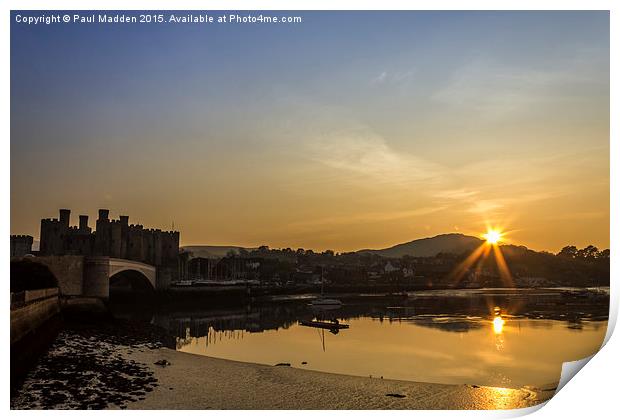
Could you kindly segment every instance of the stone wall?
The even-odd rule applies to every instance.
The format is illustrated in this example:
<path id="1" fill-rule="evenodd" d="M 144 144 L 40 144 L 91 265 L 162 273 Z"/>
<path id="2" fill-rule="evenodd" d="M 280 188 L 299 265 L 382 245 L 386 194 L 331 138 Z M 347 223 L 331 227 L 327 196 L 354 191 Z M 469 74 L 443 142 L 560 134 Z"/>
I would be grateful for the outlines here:
<path id="1" fill-rule="evenodd" d="M 12 345 L 28 334 L 34 331 L 45 323 L 49 319 L 60 312 L 60 305 L 58 296 L 57 295 L 37 299 L 29 302 L 23 306 L 10 310 L 10 316 L 11 326 L 10 324 L 11 345 Z"/>

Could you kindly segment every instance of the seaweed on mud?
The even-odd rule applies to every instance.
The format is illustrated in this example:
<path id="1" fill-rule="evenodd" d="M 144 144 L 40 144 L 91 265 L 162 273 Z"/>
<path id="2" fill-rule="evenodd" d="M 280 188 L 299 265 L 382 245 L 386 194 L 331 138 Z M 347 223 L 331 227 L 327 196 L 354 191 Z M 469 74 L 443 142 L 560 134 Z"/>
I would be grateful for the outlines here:
<path id="1" fill-rule="evenodd" d="M 20 391 L 11 401 L 11 408 L 18 409 L 36 408 L 41 409 L 102 409 L 116 407 L 123 409 L 128 403 L 142 399 L 158 385 L 153 372 L 146 365 L 127 358 L 132 349 L 159 348 L 165 340 L 159 330 L 128 323 L 111 322 L 103 324 L 89 325 L 73 325 L 61 332 L 47 353 L 41 357 L 36 367 L 28 374 Z"/>

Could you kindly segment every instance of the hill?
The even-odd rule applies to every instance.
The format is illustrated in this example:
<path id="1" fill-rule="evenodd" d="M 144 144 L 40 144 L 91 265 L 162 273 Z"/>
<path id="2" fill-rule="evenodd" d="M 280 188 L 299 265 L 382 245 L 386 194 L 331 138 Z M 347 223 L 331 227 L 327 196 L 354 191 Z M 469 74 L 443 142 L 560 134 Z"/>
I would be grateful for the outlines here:
<path id="1" fill-rule="evenodd" d="M 441 253 L 448 253 L 459 254 L 473 250 L 482 244 L 483 240 L 479 238 L 456 233 L 444 234 L 429 238 L 419 239 L 387 248 L 377 250 L 367 249 L 356 251 L 359 253 L 369 253 L 391 258 L 399 258 L 408 255 L 416 257 L 431 257 Z"/>
<path id="2" fill-rule="evenodd" d="M 237 252 L 242 249 L 250 252 L 258 248 L 248 248 L 236 246 L 221 246 L 199 245 L 194 246 L 184 246 L 180 248 L 180 252 L 186 251 L 192 253 L 193 257 L 212 258 L 221 258 L 226 256 L 230 250 Z"/>

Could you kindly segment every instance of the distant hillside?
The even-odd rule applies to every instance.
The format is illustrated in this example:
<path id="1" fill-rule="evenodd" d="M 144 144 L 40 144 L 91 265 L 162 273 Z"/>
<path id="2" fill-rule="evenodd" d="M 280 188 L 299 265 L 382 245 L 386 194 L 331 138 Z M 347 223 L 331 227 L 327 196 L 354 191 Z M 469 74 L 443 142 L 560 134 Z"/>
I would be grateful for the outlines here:
<path id="1" fill-rule="evenodd" d="M 395 258 L 399 258 L 408 255 L 416 257 L 432 257 L 442 252 L 460 254 L 474 249 L 481 245 L 483 240 L 476 237 L 455 233 L 444 234 L 429 238 L 420 239 L 383 249 L 376 250 L 366 249 L 358 251 L 358 253 L 370 253 L 386 257 Z"/>
<path id="2" fill-rule="evenodd" d="M 237 251 L 243 249 L 249 252 L 254 250 L 258 248 L 247 248 L 236 246 L 218 246 L 200 245 L 198 246 L 184 246 L 179 249 L 182 251 L 187 251 L 192 253 L 194 257 L 211 258 L 221 258 L 226 256 L 230 250 Z"/>
<path id="3" fill-rule="evenodd" d="M 408 255 L 416 257 L 431 257 L 436 255 L 441 252 L 459 254 L 473 250 L 482 244 L 483 240 L 478 238 L 457 233 L 439 235 L 431 238 L 420 239 L 386 248 L 377 250 L 367 249 L 356 251 L 359 253 L 371 253 L 385 257 L 398 258 Z M 233 246 L 194 245 L 181 247 L 181 251 L 187 251 L 192 253 L 193 257 L 214 258 L 220 258 L 225 257 L 231 250 L 235 251 L 244 250 L 250 252 L 258 248 L 252 248 Z"/>

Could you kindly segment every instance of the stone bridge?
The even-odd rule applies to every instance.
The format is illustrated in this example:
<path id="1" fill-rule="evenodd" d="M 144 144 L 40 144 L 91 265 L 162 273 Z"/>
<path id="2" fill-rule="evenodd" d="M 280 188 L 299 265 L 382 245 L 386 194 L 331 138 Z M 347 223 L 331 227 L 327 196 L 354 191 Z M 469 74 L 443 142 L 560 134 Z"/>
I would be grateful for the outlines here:
<path id="1" fill-rule="evenodd" d="M 139 273 L 147 279 L 153 289 L 157 289 L 157 271 L 156 267 L 145 263 L 125 259 L 109 258 L 109 273 L 108 275 L 111 280 L 114 276 L 126 274 L 123 272 L 132 271 Z"/>
<path id="2" fill-rule="evenodd" d="M 22 257 L 28 260 L 46 265 L 57 278 L 61 296 L 72 296 L 95 297 L 109 299 L 111 287 L 126 291 L 152 291 L 167 288 L 169 282 L 158 273 L 157 267 L 137 261 L 114 258 L 103 256 L 90 257 L 82 256 L 66 255 L 62 256 L 50 256 Z"/>

